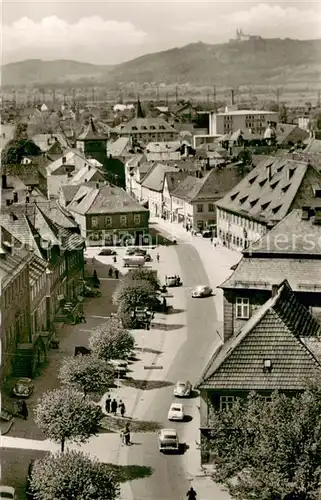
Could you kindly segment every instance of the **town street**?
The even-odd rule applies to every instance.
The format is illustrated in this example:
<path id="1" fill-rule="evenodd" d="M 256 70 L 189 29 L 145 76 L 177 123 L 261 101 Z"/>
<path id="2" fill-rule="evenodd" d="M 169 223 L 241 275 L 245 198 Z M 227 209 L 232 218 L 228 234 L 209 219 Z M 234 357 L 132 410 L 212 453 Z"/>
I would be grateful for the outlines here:
<path id="1" fill-rule="evenodd" d="M 130 447 L 128 459 L 129 463 L 148 464 L 154 469 L 154 474 L 148 479 L 134 481 L 132 485 L 133 497 L 138 500 L 176 500 L 184 498 L 190 485 L 188 473 L 190 468 L 190 459 L 188 455 L 195 446 L 195 440 L 198 436 L 197 429 L 199 427 L 198 398 L 191 398 L 184 401 L 186 413 L 193 416 L 193 421 L 181 423 L 172 423 L 167 420 L 167 413 L 170 405 L 173 401 L 173 387 L 169 387 L 154 392 L 153 400 L 143 417 L 147 420 L 156 420 L 161 422 L 164 427 L 176 427 L 181 441 L 185 442 L 188 448 L 184 455 L 164 455 L 158 452 L 156 435 L 142 434 L 134 438 L 143 445 Z M 183 288 L 173 289 L 174 298 L 168 301 L 173 304 L 175 309 L 180 308 L 186 310 L 182 318 L 185 318 L 186 340 L 172 363 L 169 372 L 163 376 L 167 381 L 190 380 L 193 384 L 196 382 L 214 350 L 218 346 L 220 339 L 217 332 L 220 328 L 214 298 L 192 299 L 190 295 L 191 289 L 195 286 L 209 283 L 214 287 L 220 284 L 221 276 L 219 272 L 218 281 L 214 284 L 208 277 L 198 253 L 192 244 L 177 244 L 176 249 L 180 266 L 180 274 L 183 281 Z M 214 259 L 213 251 L 213 268 L 221 264 Z M 197 469 L 190 472 L 196 474 Z"/>

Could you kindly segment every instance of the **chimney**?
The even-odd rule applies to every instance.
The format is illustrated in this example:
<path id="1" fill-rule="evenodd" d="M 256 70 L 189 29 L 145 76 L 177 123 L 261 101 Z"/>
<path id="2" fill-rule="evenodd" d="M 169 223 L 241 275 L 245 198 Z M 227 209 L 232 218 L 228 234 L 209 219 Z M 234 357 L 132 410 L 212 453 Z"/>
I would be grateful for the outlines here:
<path id="1" fill-rule="evenodd" d="M 18 201 L 18 193 L 15 191 L 13 191 L 13 203 L 17 203 Z"/>
<path id="2" fill-rule="evenodd" d="M 2 174 L 2 189 L 7 189 L 7 178 L 6 174 Z"/>
<path id="3" fill-rule="evenodd" d="M 279 284 L 272 284 L 272 297 L 275 297 L 278 293 L 280 286 Z"/>
<path id="4" fill-rule="evenodd" d="M 315 222 L 316 224 L 320 224 L 321 222 L 321 207 L 315 207 Z"/>
<path id="5" fill-rule="evenodd" d="M 234 91 L 235 90 L 231 89 L 231 101 L 232 107 L 235 103 L 234 98 Z"/>
<path id="6" fill-rule="evenodd" d="M 272 177 L 272 172 L 271 165 L 270 165 L 266 167 L 268 180 L 271 181 Z"/>
<path id="7" fill-rule="evenodd" d="M 62 163 L 65 164 L 66 163 L 66 159 L 65 155 L 62 159 Z"/>
<path id="8" fill-rule="evenodd" d="M 26 198 L 25 201 L 27 205 L 30 201 L 30 199 L 29 195 L 26 195 Z"/>
<path id="9" fill-rule="evenodd" d="M 304 206 L 303 206 L 301 210 L 302 210 L 301 217 L 302 220 L 309 220 L 310 218 L 310 207 Z"/>

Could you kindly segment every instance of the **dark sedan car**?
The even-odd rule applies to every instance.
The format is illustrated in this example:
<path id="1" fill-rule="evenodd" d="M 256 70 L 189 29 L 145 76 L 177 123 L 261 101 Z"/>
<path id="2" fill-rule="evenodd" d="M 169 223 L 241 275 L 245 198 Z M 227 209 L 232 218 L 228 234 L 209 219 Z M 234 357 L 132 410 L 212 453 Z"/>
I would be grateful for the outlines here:
<path id="1" fill-rule="evenodd" d="M 112 256 L 117 255 L 117 252 L 114 250 L 110 248 L 103 248 L 99 253 L 98 255 L 105 256 Z"/>

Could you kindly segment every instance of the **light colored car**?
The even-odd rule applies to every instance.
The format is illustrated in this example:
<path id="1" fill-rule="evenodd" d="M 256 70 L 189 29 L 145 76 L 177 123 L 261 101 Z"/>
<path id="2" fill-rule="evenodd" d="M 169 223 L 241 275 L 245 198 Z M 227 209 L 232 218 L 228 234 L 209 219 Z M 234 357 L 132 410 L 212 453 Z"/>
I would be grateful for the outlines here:
<path id="1" fill-rule="evenodd" d="M 125 256 L 123 259 L 123 266 L 125 267 L 129 267 L 134 266 L 140 267 L 144 266 L 145 262 L 145 258 L 144 256 L 136 255 L 132 255 L 130 256 Z"/>
<path id="2" fill-rule="evenodd" d="M 212 295 L 213 293 L 213 289 L 206 285 L 204 286 L 203 285 L 196 287 L 192 292 L 192 294 L 191 294 L 193 298 L 197 298 L 208 297 Z"/>
<path id="3" fill-rule="evenodd" d="M 15 384 L 13 388 L 13 394 L 18 397 L 23 398 L 28 398 L 32 393 L 34 389 L 34 387 L 30 378 L 19 378 Z"/>
<path id="4" fill-rule="evenodd" d="M 1 484 L 0 489 L 0 500 L 17 500 L 17 498 L 16 493 L 14 488 L 9 486 L 2 486 Z"/>
<path id="5" fill-rule="evenodd" d="M 174 388 L 173 395 L 176 397 L 189 397 L 191 393 L 192 389 L 192 384 L 188 381 L 178 381 L 175 386 Z"/>
<path id="6" fill-rule="evenodd" d="M 174 403 L 172 404 L 171 405 L 168 414 L 168 420 L 173 421 L 183 421 L 185 416 L 183 404 L 179 403 Z"/>
<path id="7" fill-rule="evenodd" d="M 160 452 L 173 451 L 179 451 L 179 441 L 178 437 L 177 432 L 175 429 L 171 429 L 165 428 L 167 429 L 161 429 L 158 433 L 158 444 L 159 450 Z"/>

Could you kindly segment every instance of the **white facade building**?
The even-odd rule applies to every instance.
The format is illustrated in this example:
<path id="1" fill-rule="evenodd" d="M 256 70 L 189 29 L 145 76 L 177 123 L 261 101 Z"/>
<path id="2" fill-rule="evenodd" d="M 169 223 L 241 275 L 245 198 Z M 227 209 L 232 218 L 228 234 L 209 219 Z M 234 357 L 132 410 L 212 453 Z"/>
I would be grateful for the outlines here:
<path id="1" fill-rule="evenodd" d="M 234 110 L 232 111 L 227 111 L 223 113 L 211 113 L 209 121 L 209 135 L 213 136 L 218 135 L 224 135 L 235 132 L 240 129 L 244 131 L 249 129 L 254 134 L 260 134 L 263 136 L 265 129 L 267 128 L 268 122 L 278 122 L 278 114 L 274 112 L 257 110 Z"/>

